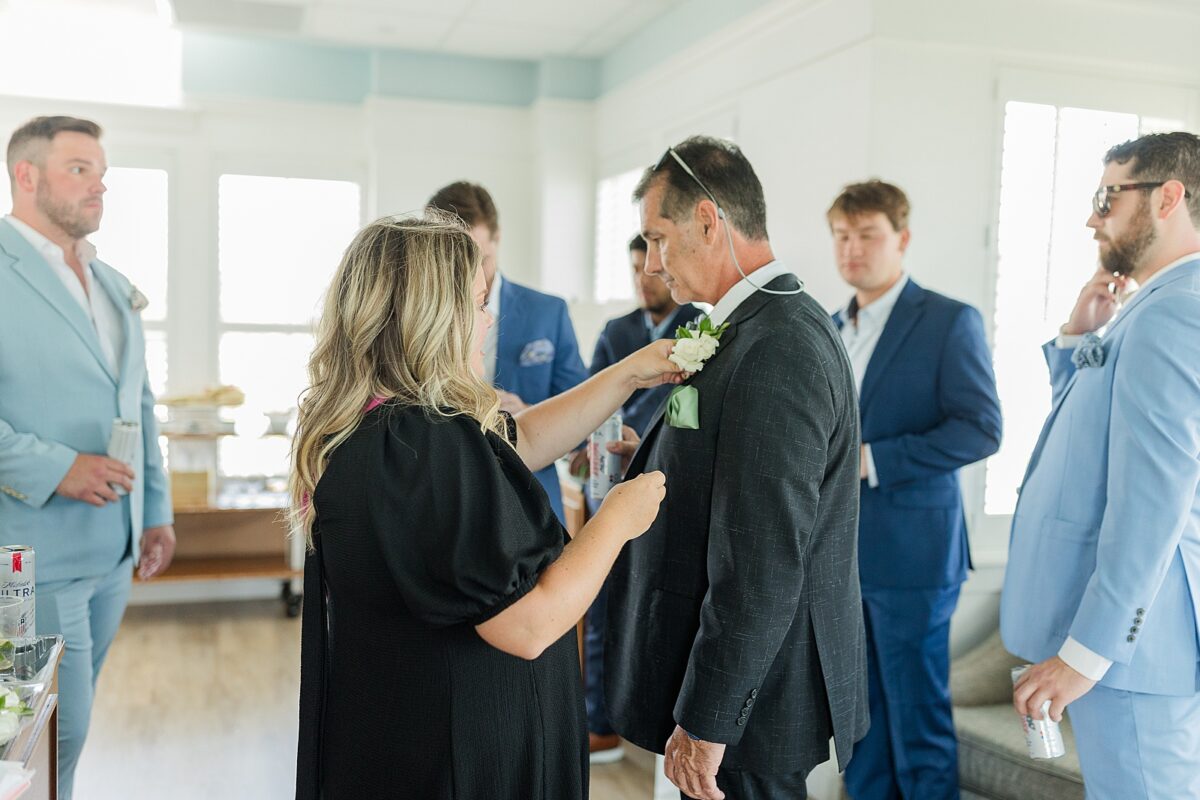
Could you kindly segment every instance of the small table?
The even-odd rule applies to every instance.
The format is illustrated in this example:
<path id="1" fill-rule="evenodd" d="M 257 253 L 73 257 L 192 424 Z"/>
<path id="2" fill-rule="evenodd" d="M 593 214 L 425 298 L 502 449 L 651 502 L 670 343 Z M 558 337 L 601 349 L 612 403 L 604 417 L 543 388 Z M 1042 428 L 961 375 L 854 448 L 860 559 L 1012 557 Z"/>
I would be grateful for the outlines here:
<path id="1" fill-rule="evenodd" d="M 13 677 L 0 677 L 0 686 L 15 689 L 32 708 L 33 714 L 23 720 L 17 735 L 7 744 L 0 746 L 0 759 L 19 762 L 25 769 L 35 771 L 30 786 L 19 796 L 24 800 L 56 800 L 58 796 L 57 777 L 58 755 L 58 710 L 57 671 L 63 652 L 63 640 L 61 636 L 45 636 L 34 639 L 13 641 L 28 643 L 29 651 L 17 655 L 18 675 Z M 20 689 L 36 685 L 31 694 Z M 19 674 L 26 669 L 32 674 Z"/>

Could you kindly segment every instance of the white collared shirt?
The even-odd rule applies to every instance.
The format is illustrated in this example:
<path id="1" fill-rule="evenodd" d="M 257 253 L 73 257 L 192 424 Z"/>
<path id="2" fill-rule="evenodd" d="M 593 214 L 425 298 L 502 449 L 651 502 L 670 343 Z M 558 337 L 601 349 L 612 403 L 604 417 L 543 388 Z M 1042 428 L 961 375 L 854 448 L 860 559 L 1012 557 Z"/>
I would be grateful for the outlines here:
<path id="1" fill-rule="evenodd" d="M 779 276 L 794 273 L 778 261 L 772 261 L 751 272 L 728 290 L 714 306 L 708 317 L 716 328 L 727 320 L 741 303 Z"/>
<path id="2" fill-rule="evenodd" d="M 498 333 L 501 312 L 500 289 L 503 280 L 501 274 L 497 271 L 492 282 L 487 301 L 487 308 L 493 319 L 493 323 L 486 333 L 483 346 L 483 354 L 484 380 L 488 383 L 494 385 L 496 373 L 498 353 Z"/>
<path id="3" fill-rule="evenodd" d="M 839 313 L 843 322 L 840 332 L 852 368 L 857 390 L 860 396 L 865 373 L 887 323 L 901 293 L 909 280 L 907 274 L 902 273 L 899 279 L 885 294 L 866 306 L 859 307 L 855 316 L 851 317 L 851 301 Z M 879 479 L 869 443 L 864 443 L 863 456 L 867 469 L 868 487 L 875 488 L 879 487 Z"/>
<path id="4" fill-rule="evenodd" d="M 68 264 L 63 249 L 27 224 L 11 215 L 6 215 L 6 219 L 46 261 L 91 322 L 96 333 L 101 350 L 113 374 L 120 377 L 120 357 L 125 345 L 124 325 L 120 312 L 111 296 L 96 280 L 91 264 L 96 257 L 96 248 L 85 239 L 78 240 L 75 255 L 82 266 L 86 288 L 75 272 Z"/>
<path id="5" fill-rule="evenodd" d="M 1090 680 L 1097 681 L 1101 680 L 1112 665 L 1113 661 L 1091 650 L 1072 637 L 1068 636 L 1058 653 L 1059 658 L 1072 668 Z M 1200 258 L 1200 252 L 1193 252 L 1182 257 L 1162 268 L 1153 275 L 1133 293 L 1126 297 L 1122 308 L 1113 319 L 1114 322 L 1128 306 L 1129 300 L 1139 292 L 1143 292 L 1157 280 L 1170 271 L 1186 263 Z M 1060 348 L 1075 348 L 1084 335 L 1059 334 L 1055 345 Z"/>

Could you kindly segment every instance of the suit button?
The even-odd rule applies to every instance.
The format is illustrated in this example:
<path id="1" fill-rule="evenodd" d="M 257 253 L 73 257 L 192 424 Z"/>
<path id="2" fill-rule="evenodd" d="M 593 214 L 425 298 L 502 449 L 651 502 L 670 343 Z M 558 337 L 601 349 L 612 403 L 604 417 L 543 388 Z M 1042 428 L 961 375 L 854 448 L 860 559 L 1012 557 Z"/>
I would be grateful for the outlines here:
<path id="1" fill-rule="evenodd" d="M 1140 630 L 1138 626 L 1135 625 L 1130 628 L 1129 632 L 1132 634 L 1136 634 Z"/>
<path id="2" fill-rule="evenodd" d="M 1144 608 L 1138 608 L 1136 612 L 1136 614 L 1140 616 L 1144 615 L 1145 611 Z"/>
<path id="3" fill-rule="evenodd" d="M 1127 636 L 1127 642 L 1131 642 L 1135 641 L 1136 637 L 1137 636 L 1130 634 L 1132 635 Z"/>
<path id="4" fill-rule="evenodd" d="M 758 690 L 756 689 L 752 689 L 750 693 L 750 697 L 752 698 L 756 698 L 758 694 Z"/>
<path id="5" fill-rule="evenodd" d="M 736 724 L 739 726 L 743 726 L 746 722 L 746 718 L 744 717 L 740 717 L 736 720 Z"/>
<path id="6" fill-rule="evenodd" d="M 749 698 L 745 703 L 745 708 L 750 708 L 754 703 L 755 702 L 753 698 Z"/>

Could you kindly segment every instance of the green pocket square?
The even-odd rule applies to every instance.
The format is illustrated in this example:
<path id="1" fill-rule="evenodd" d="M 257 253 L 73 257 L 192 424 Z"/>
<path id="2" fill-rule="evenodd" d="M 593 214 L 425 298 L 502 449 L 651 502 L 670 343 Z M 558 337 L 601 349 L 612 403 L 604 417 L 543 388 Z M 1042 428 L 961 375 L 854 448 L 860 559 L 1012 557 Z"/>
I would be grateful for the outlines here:
<path id="1" fill-rule="evenodd" d="M 669 397 L 666 415 L 668 424 L 673 427 L 686 429 L 699 430 L 698 406 L 699 402 L 698 390 L 692 386 L 678 386 L 672 392 Z"/>

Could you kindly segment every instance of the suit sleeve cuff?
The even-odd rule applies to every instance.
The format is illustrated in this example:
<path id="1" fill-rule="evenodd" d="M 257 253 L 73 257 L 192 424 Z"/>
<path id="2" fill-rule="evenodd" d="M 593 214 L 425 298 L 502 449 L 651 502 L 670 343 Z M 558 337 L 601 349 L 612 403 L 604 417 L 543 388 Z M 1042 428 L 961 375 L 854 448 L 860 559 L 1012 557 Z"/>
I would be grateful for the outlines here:
<path id="1" fill-rule="evenodd" d="M 1101 680 L 1114 662 L 1098 654 L 1081 644 L 1072 637 L 1068 637 L 1058 652 L 1058 656 L 1069 666 L 1090 680 L 1095 681 Z"/>
<path id="2" fill-rule="evenodd" d="M 867 478 L 868 486 L 873 489 L 879 487 L 879 479 L 872 453 L 872 449 L 870 444 L 864 444 L 863 447 L 865 460 L 867 471 Z"/>

